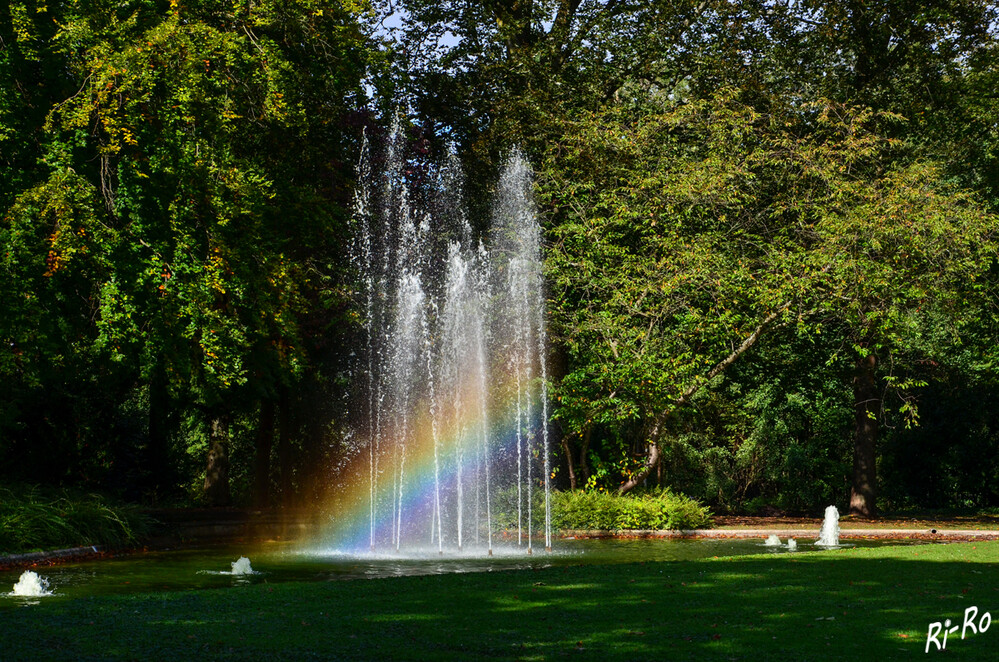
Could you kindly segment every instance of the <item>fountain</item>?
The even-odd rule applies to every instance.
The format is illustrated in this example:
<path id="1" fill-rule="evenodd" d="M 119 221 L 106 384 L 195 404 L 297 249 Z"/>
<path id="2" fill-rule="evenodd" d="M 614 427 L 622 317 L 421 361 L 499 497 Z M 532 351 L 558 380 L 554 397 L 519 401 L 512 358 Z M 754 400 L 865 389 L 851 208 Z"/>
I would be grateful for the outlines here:
<path id="1" fill-rule="evenodd" d="M 764 543 L 764 545 L 769 546 L 777 547 L 782 545 L 780 538 L 775 534 L 770 534 Z"/>
<path id="2" fill-rule="evenodd" d="M 787 547 L 788 551 L 796 551 L 797 549 L 797 544 L 795 539 L 793 538 L 789 538 L 787 542 Z"/>
<path id="3" fill-rule="evenodd" d="M 231 564 L 231 575 L 250 575 L 255 574 L 251 566 L 250 560 L 246 557 L 242 556 L 239 559 Z"/>
<path id="4" fill-rule="evenodd" d="M 202 569 L 198 570 L 196 574 L 202 575 L 219 576 L 230 576 L 234 577 L 237 583 L 245 583 L 250 576 L 264 574 L 253 569 L 249 558 L 245 556 L 240 555 L 236 561 L 230 562 L 231 569 L 229 571 L 221 570 L 206 570 Z"/>
<path id="5" fill-rule="evenodd" d="M 29 570 L 22 573 L 17 583 L 13 587 L 13 592 L 9 595 L 20 597 L 36 597 L 53 595 L 49 588 L 49 580 Z"/>
<path id="6" fill-rule="evenodd" d="M 497 188 L 489 232 L 477 240 L 464 210 L 461 170 L 453 154 L 440 166 L 406 159 L 404 134 L 397 118 L 381 151 L 364 137 L 354 213 L 355 230 L 354 265 L 360 277 L 365 350 L 355 369 L 364 420 L 358 423 L 356 465 L 344 473 L 363 474 L 367 483 L 339 486 L 342 496 L 333 509 L 333 541 L 348 548 L 437 551 L 479 549 L 491 555 L 497 530 L 495 510 L 498 497 L 515 499 L 517 545 L 531 553 L 542 522 L 545 548 L 551 548 L 546 345 L 541 265 L 541 235 L 532 198 L 532 172 L 525 158 L 515 150 L 505 162 Z M 543 493 L 544 514 L 533 512 Z"/>
<path id="7" fill-rule="evenodd" d="M 823 523 L 820 532 L 820 538 L 814 544 L 818 546 L 834 547 L 839 546 L 839 533 L 840 533 L 838 509 L 833 505 L 826 507 Z"/>

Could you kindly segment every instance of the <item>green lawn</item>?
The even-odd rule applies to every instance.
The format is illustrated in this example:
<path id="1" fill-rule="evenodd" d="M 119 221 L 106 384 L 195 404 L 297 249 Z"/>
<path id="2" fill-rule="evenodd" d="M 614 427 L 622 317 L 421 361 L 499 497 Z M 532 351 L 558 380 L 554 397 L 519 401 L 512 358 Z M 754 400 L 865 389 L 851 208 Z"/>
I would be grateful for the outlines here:
<path id="1" fill-rule="evenodd" d="M 129 660 L 478 659 L 671 660 L 696 659 L 782 660 L 953 659 L 996 660 L 999 656 L 999 626 L 961 640 L 960 633 L 949 635 L 946 651 L 924 650 L 929 623 L 949 618 L 959 625 L 968 606 L 999 615 L 999 541 L 727 558 L 686 562 L 556 568 L 541 570 L 301 584 L 262 584 L 224 589 L 44 602 L 30 607 L 0 609 L 0 660 Z"/>

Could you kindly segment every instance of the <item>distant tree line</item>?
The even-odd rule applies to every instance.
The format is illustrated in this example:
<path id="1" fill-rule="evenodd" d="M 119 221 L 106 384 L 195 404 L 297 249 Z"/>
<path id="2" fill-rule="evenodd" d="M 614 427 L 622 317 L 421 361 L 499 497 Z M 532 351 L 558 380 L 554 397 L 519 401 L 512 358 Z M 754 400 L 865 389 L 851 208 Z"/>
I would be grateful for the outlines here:
<path id="1" fill-rule="evenodd" d="M 749 0 L 505 0 L 493 2 L 321 0 L 20 1 L 0 7 L 0 470 L 8 480 L 105 485 L 138 500 L 199 499 L 206 503 L 294 504 L 314 496 L 346 451 L 350 362 L 360 327 L 349 258 L 351 200 L 362 129 L 377 137 L 397 107 L 406 111 L 409 136 L 421 152 L 443 154 L 452 142 L 465 168 L 472 220 L 483 231 L 498 163 L 509 146 L 519 144 L 534 164 L 545 231 L 558 485 L 619 490 L 669 486 L 720 509 L 809 511 L 832 502 L 867 516 L 882 508 L 999 507 L 999 369 L 996 364 L 999 187 L 999 11 L 986 0 Z"/>

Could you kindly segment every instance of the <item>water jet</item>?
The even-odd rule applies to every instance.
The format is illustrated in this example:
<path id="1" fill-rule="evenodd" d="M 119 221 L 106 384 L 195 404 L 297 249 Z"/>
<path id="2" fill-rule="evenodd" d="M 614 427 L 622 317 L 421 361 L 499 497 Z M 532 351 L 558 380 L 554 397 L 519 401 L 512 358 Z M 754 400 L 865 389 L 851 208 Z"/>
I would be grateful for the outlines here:
<path id="1" fill-rule="evenodd" d="M 830 504 L 825 510 L 824 519 L 820 532 L 820 538 L 813 544 L 820 546 L 834 547 L 839 546 L 839 533 L 840 533 L 838 508 Z"/>
<path id="2" fill-rule="evenodd" d="M 22 573 L 17 583 L 13 585 L 13 590 L 9 595 L 19 597 L 34 597 L 49 596 L 53 594 L 49 587 L 49 580 L 29 570 Z"/>
<path id="3" fill-rule="evenodd" d="M 355 498 L 352 504 L 342 499 L 333 510 L 331 540 L 340 548 L 375 550 L 388 547 L 400 554 L 430 544 L 443 556 L 444 549 L 492 551 L 494 533 L 499 533 L 494 512 L 499 495 L 515 494 L 517 546 L 526 545 L 530 555 L 535 531 L 535 506 L 543 493 L 545 547 L 551 547 L 546 339 L 540 228 L 533 198 L 533 175 L 527 160 L 515 149 L 501 168 L 487 229 L 475 233 L 465 208 L 463 174 L 453 153 L 440 164 L 408 157 L 402 124 L 397 118 L 382 145 L 365 138 L 358 168 L 359 183 L 355 199 L 353 260 L 360 285 L 357 295 L 364 332 L 364 351 L 354 368 L 361 419 L 356 423 L 357 459 L 368 466 L 349 473 L 364 474 L 367 483 L 339 490 Z"/>
<path id="4" fill-rule="evenodd" d="M 236 561 L 231 563 L 231 575 L 251 575 L 256 573 L 251 566 L 250 560 L 246 556 L 242 556 Z"/>

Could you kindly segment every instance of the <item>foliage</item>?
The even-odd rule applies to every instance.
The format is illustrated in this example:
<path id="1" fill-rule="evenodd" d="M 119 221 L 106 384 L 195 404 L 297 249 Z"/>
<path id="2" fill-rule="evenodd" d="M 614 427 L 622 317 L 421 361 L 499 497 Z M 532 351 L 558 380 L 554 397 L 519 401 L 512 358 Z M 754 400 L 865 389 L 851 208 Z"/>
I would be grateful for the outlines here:
<path id="1" fill-rule="evenodd" d="M 792 354 L 780 354 L 766 346 L 693 398 L 691 407 L 676 416 L 663 443 L 662 475 L 671 487 L 709 504 L 714 512 L 774 512 L 817 513 L 830 503 L 845 507 L 843 488 L 849 472 L 850 448 L 848 431 L 853 419 L 852 403 L 842 387 L 842 366 L 832 365 L 813 374 L 798 372 L 796 364 L 809 354 L 806 347 L 799 343 Z"/>
<path id="2" fill-rule="evenodd" d="M 990 217 L 978 213 L 996 205 L 996 7 L 989 2 L 891 0 L 781 3 L 679 2 L 431 3 L 409 0 L 401 26 L 391 31 L 407 73 L 398 80 L 424 124 L 460 141 L 473 172 L 482 173 L 509 142 L 521 142 L 543 167 L 542 192 L 552 245 L 552 297 L 565 365 L 557 414 L 568 437 L 565 448 L 585 479 L 630 487 L 647 478 L 650 441 L 692 460 L 690 470 L 712 483 L 718 500 L 755 498 L 747 481 L 734 478 L 736 457 L 762 457 L 737 450 L 749 434 L 706 441 L 711 423 L 686 416 L 687 431 L 667 431 L 673 414 L 721 363 L 782 325 L 797 326 L 803 338 L 823 335 L 823 350 L 781 366 L 810 372 L 834 364 L 827 384 L 840 383 L 836 418 L 843 420 L 854 374 L 865 360 L 877 366 L 870 383 L 886 387 L 886 398 L 853 397 L 872 404 L 864 416 L 881 424 L 915 425 L 925 366 L 953 343 L 974 341 L 995 294 L 987 266 L 995 252 Z M 821 447 L 816 494 L 779 500 L 793 507 L 838 493 L 849 458 L 841 455 L 841 440 L 852 435 L 871 447 L 874 439 L 857 425 L 811 437 L 811 450 L 754 464 L 774 477 L 791 455 L 804 459 Z M 931 309 L 935 329 L 919 328 Z"/>
<path id="3" fill-rule="evenodd" d="M 381 131 L 368 105 L 404 106 L 423 151 L 454 143 L 467 171 L 471 222 L 483 229 L 498 156 L 517 142 L 535 163 L 547 237 L 557 419 L 574 484 L 611 489 L 666 484 L 722 509 L 768 506 L 795 510 L 842 499 L 852 438 L 883 465 L 892 504 L 992 503 L 995 393 L 996 216 L 999 205 L 999 45 L 996 4 L 985 0 L 683 1 L 431 2 L 424 0 L 14 1 L 0 5 L 0 475 L 26 480 L 90 486 L 112 483 L 131 498 L 164 499 L 184 492 L 220 503 L 254 493 L 263 506 L 307 492 L 308 470 L 336 462 L 341 402 L 358 318 L 350 308 L 349 211 L 360 130 Z M 938 434 L 949 415 L 962 418 L 961 434 Z M 871 393 L 854 392 L 853 378 L 864 372 Z M 940 456 L 940 474 L 919 459 Z"/>
<path id="4" fill-rule="evenodd" d="M 95 545 L 122 546 L 137 544 L 150 533 L 152 521 L 135 507 L 113 504 L 100 495 L 75 493 L 67 490 L 53 491 L 34 486 L 0 487 L 0 550 L 6 553 Z"/>
<path id="5" fill-rule="evenodd" d="M 935 365 L 923 366 L 929 384 L 922 390 L 919 407 L 919 426 L 907 426 L 897 417 L 888 418 L 882 456 L 886 505 L 892 509 L 934 508 L 981 509 L 999 503 L 999 463 L 994 452 L 999 426 L 994 405 L 997 386 L 991 368 L 982 363 L 983 356 L 974 345 L 941 357 Z"/>
<path id="6" fill-rule="evenodd" d="M 653 112 L 616 109 L 566 120 L 563 140 L 551 145 L 541 175 L 542 200 L 555 221 L 548 269 L 553 285 L 553 327 L 572 365 L 559 386 L 557 416 L 568 433 L 582 438 L 591 428 L 628 426 L 638 437 L 615 462 L 627 488 L 644 479 L 656 460 L 651 450 L 645 466 L 634 464 L 630 452 L 645 455 L 644 443 L 657 448 L 669 434 L 670 419 L 704 386 L 775 329 L 787 327 L 831 352 L 817 360 L 835 362 L 845 351 L 886 353 L 900 367 L 906 357 L 919 357 L 913 338 L 924 322 L 918 311 L 933 310 L 938 327 L 932 352 L 962 334 L 983 306 L 974 283 L 986 278 L 995 255 L 995 221 L 968 193 L 952 188 L 935 165 L 907 155 L 904 144 L 876 133 L 876 124 L 891 118 L 830 102 L 762 114 L 725 93 L 714 99 Z M 891 374 L 887 382 L 901 394 L 922 383 Z M 911 403 L 903 398 L 900 411 L 911 412 Z"/>
<path id="7" fill-rule="evenodd" d="M 553 490 L 550 495 L 552 528 L 556 530 L 665 530 L 695 529 L 710 526 L 711 518 L 708 509 L 694 500 L 666 489 L 659 489 L 621 496 L 601 490 Z M 517 490 L 503 490 L 494 499 L 493 521 L 495 526 L 509 535 L 517 535 Z M 534 532 L 544 531 L 544 493 L 536 490 L 532 498 L 531 521 Z M 525 503 L 522 512 L 522 526 L 526 535 L 528 521 Z"/>
<path id="8" fill-rule="evenodd" d="M 553 526 L 561 530 L 678 530 L 706 528 L 711 522 L 709 511 L 694 500 L 666 489 L 620 496 L 604 491 L 561 491 L 553 493 Z"/>
<path id="9" fill-rule="evenodd" d="M 378 61 L 362 19 L 365 3 L 334 0 L 240 3 L 219 0 L 191 3 L 132 1 L 121 3 L 12 3 L 2 37 L 0 121 L 5 148 L 0 235 L 0 374 L 4 396 L 0 400 L 0 461 L 5 471 L 34 474 L 32 450 L 56 443 L 63 461 L 55 480 L 72 475 L 100 483 L 112 470 L 118 439 L 90 432 L 94 420 L 124 418 L 119 402 L 142 400 L 147 408 L 144 436 L 130 453 L 144 457 L 149 489 L 171 482 L 167 465 L 178 463 L 169 446 L 185 416 L 200 416 L 216 434 L 206 452 L 225 477 L 229 419 L 255 410 L 260 399 L 274 399 L 311 373 L 337 367 L 322 351 L 329 331 L 344 321 L 349 171 L 341 166 L 352 154 L 359 133 L 349 122 L 365 100 L 360 81 Z"/>

